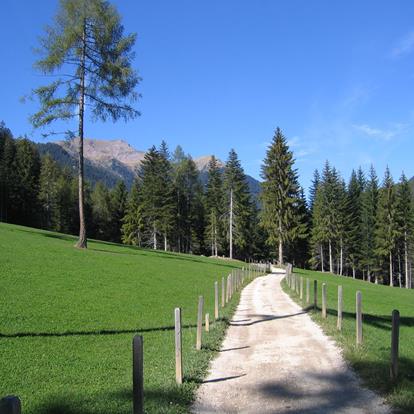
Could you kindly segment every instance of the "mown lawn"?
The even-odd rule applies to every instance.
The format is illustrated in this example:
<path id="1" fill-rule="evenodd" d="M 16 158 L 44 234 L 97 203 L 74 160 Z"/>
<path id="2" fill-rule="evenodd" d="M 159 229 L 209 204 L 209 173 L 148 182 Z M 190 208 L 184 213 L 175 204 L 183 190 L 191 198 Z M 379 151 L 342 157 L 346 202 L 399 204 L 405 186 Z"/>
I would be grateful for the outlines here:
<path id="1" fill-rule="evenodd" d="M 218 281 L 243 263 L 193 256 L 144 250 L 102 242 L 90 241 L 88 251 L 74 249 L 75 239 L 70 236 L 0 223 L 0 396 L 17 395 L 22 399 L 24 414 L 120 414 L 132 412 L 132 337 L 138 333 L 144 336 L 145 411 L 149 413 L 186 413 L 197 386 L 205 374 L 209 361 L 216 351 L 225 333 L 226 321 L 231 315 L 238 300 L 238 293 L 221 313 L 222 320 L 214 324 L 209 334 L 204 335 L 203 351 L 195 352 L 195 330 L 198 295 L 205 296 L 205 311 L 214 316 L 214 281 Z M 174 332 L 174 307 L 181 307 L 183 318 L 183 358 L 185 382 L 180 388 L 175 385 Z"/>
<path id="2" fill-rule="evenodd" d="M 295 274 L 304 278 L 304 298 L 302 302 L 297 294 L 288 287 L 285 280 L 283 284 L 284 290 L 306 309 L 306 278 L 310 278 L 310 301 L 313 306 L 313 281 L 318 280 L 318 310 L 313 312 L 313 307 L 308 308 L 312 317 L 321 326 L 325 332 L 336 340 L 342 348 L 346 359 L 362 378 L 366 385 L 384 395 L 389 403 L 403 413 L 414 413 L 414 291 L 373 284 L 359 280 L 346 277 L 341 277 L 330 274 L 299 269 L 294 269 Z M 400 344 L 399 377 L 394 383 L 390 379 L 391 318 L 392 309 L 398 309 L 400 313 Z M 363 326 L 363 345 L 358 347 L 355 340 L 355 297 L 358 290 L 362 292 Z M 343 285 L 343 331 L 339 333 L 336 327 L 337 315 L 337 285 Z M 321 317 L 321 287 L 324 281 L 327 285 L 327 295 L 328 315 L 326 319 Z"/>

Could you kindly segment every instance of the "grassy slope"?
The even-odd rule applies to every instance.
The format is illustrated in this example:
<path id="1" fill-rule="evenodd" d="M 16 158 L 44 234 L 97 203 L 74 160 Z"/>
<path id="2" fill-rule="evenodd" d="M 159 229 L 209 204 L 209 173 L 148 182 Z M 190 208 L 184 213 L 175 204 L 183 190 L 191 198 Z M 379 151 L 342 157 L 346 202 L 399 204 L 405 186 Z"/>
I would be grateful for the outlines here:
<path id="1" fill-rule="evenodd" d="M 101 242 L 90 242 L 87 252 L 73 249 L 75 240 L 69 236 L 0 223 L 0 396 L 12 394 L 21 396 L 25 413 L 119 414 L 131 412 L 131 344 L 134 334 L 141 332 L 144 336 L 145 390 L 145 408 L 147 412 L 185 412 L 196 388 L 208 365 L 209 360 L 223 337 L 227 325 L 224 321 L 216 323 L 207 338 L 204 349 L 197 353 L 194 349 L 196 316 L 198 295 L 205 295 L 206 312 L 213 316 L 214 296 L 214 282 L 227 274 L 241 263 L 176 254 L 143 250 Z M 179 388 L 175 386 L 173 309 L 178 306 L 183 307 L 183 325 L 191 325 L 183 331 L 183 345 L 185 384 Z M 226 307 L 221 316 L 229 316 L 238 299 L 236 294 L 232 304 Z"/>
<path id="2" fill-rule="evenodd" d="M 318 300 L 319 310 L 315 312 L 311 311 L 311 316 L 322 326 L 326 333 L 332 336 L 341 345 L 345 357 L 361 376 L 368 386 L 381 392 L 393 406 L 400 408 L 402 413 L 414 413 L 414 291 L 372 284 L 359 280 L 335 276 L 331 274 L 295 269 L 296 275 L 304 277 L 304 292 L 306 291 L 305 278 L 311 279 L 311 289 L 310 300 L 313 304 L 313 280 L 318 280 Z M 392 383 L 389 378 L 390 349 L 391 333 L 391 311 L 397 308 L 400 312 L 400 375 L 397 383 Z M 355 295 L 358 290 L 362 292 L 363 324 L 363 346 L 358 348 L 355 344 Z M 338 284 L 343 286 L 344 313 L 343 329 L 341 333 L 336 330 L 337 289 Z M 327 283 L 328 305 L 328 319 L 323 319 L 320 312 L 321 300 L 321 282 Z M 299 303 L 299 297 L 287 287 L 286 281 L 283 288 Z M 303 306 L 307 296 L 304 294 Z"/>

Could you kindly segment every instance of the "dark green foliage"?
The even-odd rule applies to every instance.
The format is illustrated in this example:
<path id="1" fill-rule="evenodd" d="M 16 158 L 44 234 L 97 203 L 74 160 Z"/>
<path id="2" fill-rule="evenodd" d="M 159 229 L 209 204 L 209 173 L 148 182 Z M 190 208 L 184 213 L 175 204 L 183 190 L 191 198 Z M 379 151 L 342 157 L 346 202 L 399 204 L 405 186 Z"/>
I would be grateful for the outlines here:
<path id="1" fill-rule="evenodd" d="M 221 246 L 222 223 L 223 199 L 223 189 L 222 176 L 216 159 L 213 155 L 208 165 L 208 179 L 206 187 L 205 201 L 206 209 L 206 219 L 207 223 L 206 230 L 206 239 L 211 249 L 211 255 L 217 256 Z"/>
<path id="2" fill-rule="evenodd" d="M 228 253 L 230 238 L 230 199 L 232 194 L 233 209 L 232 213 L 233 217 L 233 257 L 243 258 L 248 256 L 249 246 L 251 243 L 252 210 L 252 202 L 245 174 L 239 160 L 236 152 L 232 149 L 229 154 L 228 158 L 226 162 L 223 177 L 223 228 L 225 237 L 223 241 L 225 249 Z"/>
<path id="3" fill-rule="evenodd" d="M 381 267 L 389 266 L 388 279 L 391 286 L 393 285 L 393 263 L 396 246 L 399 235 L 397 204 L 397 197 L 394 183 L 389 170 L 387 166 L 382 187 L 379 193 L 379 200 L 377 214 L 377 223 L 375 239 L 376 243 L 375 242 L 376 247 L 375 251 L 379 259 Z"/>
<path id="4" fill-rule="evenodd" d="M 296 170 L 294 168 L 293 154 L 289 149 L 285 138 L 279 128 L 277 128 L 271 144 L 267 151 L 262 170 L 262 177 L 264 181 L 262 185 L 262 194 L 261 199 L 262 203 L 261 222 L 268 235 L 267 242 L 270 246 L 277 250 L 277 255 L 279 263 L 283 263 L 284 258 L 283 247 L 284 245 L 294 241 L 298 238 L 305 236 L 305 230 L 304 225 L 299 217 L 300 191 Z"/>
<path id="5" fill-rule="evenodd" d="M 374 168 L 371 164 L 369 178 L 366 183 L 365 190 L 362 195 L 361 229 L 361 257 L 360 261 L 363 269 L 366 273 L 368 281 L 371 281 L 371 277 L 376 266 L 376 256 L 374 251 L 375 247 L 375 233 L 377 216 L 378 200 L 378 194 L 379 190 L 378 179 Z"/>
<path id="6" fill-rule="evenodd" d="M 402 272 L 404 275 L 404 286 L 408 288 L 412 286 L 410 269 L 411 265 L 411 250 L 413 239 L 414 216 L 413 203 L 413 195 L 408 181 L 404 173 L 402 173 L 399 184 L 397 188 L 397 215 L 399 230 L 398 248 L 399 270 L 399 285 L 402 286 Z M 401 270 L 401 260 L 404 263 Z"/>
<path id="7" fill-rule="evenodd" d="M 142 202 L 140 188 L 140 183 L 138 179 L 135 179 L 131 190 L 129 194 L 126 209 L 126 213 L 122 221 L 122 243 L 141 247 L 142 241 L 143 239 L 144 223 L 142 211 Z"/>
<path id="8" fill-rule="evenodd" d="M 121 233 L 122 221 L 125 215 L 126 211 L 128 194 L 125 183 L 120 180 L 110 194 L 111 218 L 110 224 L 111 230 L 110 240 L 114 242 L 121 243 Z"/>

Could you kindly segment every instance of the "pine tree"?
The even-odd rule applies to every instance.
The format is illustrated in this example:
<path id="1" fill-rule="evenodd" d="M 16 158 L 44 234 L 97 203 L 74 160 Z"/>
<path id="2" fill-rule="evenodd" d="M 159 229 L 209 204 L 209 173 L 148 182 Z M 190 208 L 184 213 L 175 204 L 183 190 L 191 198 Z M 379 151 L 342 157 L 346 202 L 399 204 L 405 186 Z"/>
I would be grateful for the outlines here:
<path id="1" fill-rule="evenodd" d="M 294 163 L 292 153 L 289 149 L 285 138 L 279 128 L 277 128 L 271 144 L 267 151 L 266 157 L 262 169 L 262 177 L 264 181 L 262 185 L 262 209 L 261 222 L 268 234 L 268 244 L 278 249 L 278 258 L 279 264 L 283 264 L 283 249 L 285 244 L 296 239 L 297 229 L 297 221 L 295 217 L 298 213 L 296 208 L 299 198 L 299 188 L 296 170 L 293 167 Z"/>
<path id="2" fill-rule="evenodd" d="M 234 257 L 234 249 L 236 257 L 245 257 L 248 247 L 250 239 L 250 232 L 252 212 L 252 202 L 248 185 L 244 172 L 236 152 L 232 149 L 229 153 L 225 166 L 223 178 L 223 191 L 224 195 L 223 200 L 223 210 L 226 214 L 223 216 L 224 220 L 224 231 L 228 245 L 230 259 Z"/>
<path id="3" fill-rule="evenodd" d="M 319 172 L 316 168 L 313 174 L 313 180 L 312 178 L 311 186 L 309 192 L 309 210 L 312 211 L 313 209 L 317 191 L 318 188 L 321 180 Z"/>
<path id="4" fill-rule="evenodd" d="M 367 280 L 371 282 L 371 276 L 376 265 L 375 244 L 375 233 L 377 216 L 378 200 L 378 179 L 374 168 L 371 164 L 369 178 L 367 181 L 365 190 L 362 195 L 361 226 L 361 264 L 366 268 L 367 276 Z"/>
<path id="5" fill-rule="evenodd" d="M 413 201 L 413 195 L 409 185 L 409 183 L 404 173 L 402 173 L 398 187 L 397 194 L 397 212 L 400 238 L 400 242 L 404 258 L 404 264 L 405 286 L 407 288 L 411 288 L 411 280 L 409 268 L 409 254 L 413 237 L 414 220 Z"/>
<path id="6" fill-rule="evenodd" d="M 141 196 L 139 180 L 136 178 L 134 181 L 130 192 L 128 198 L 125 215 L 122 221 L 122 242 L 125 244 L 133 245 L 141 247 L 143 238 L 144 227 L 144 223 L 142 211 L 142 198 Z"/>
<path id="7" fill-rule="evenodd" d="M 101 182 L 97 182 L 91 196 L 92 206 L 92 221 L 95 229 L 94 233 L 94 237 L 100 240 L 110 240 L 111 236 L 111 222 L 112 218 L 111 203 L 111 199 L 109 191 L 105 185 Z"/>
<path id="8" fill-rule="evenodd" d="M 200 233 L 201 222 L 204 222 L 203 195 L 203 190 L 199 179 L 199 175 L 195 164 L 191 157 L 185 155 L 181 147 L 177 147 L 174 153 L 172 161 L 174 194 L 176 213 L 175 223 L 176 249 L 180 252 L 195 252 L 204 247 L 204 227 Z"/>
<path id="9" fill-rule="evenodd" d="M 76 247 L 87 248 L 85 217 L 83 147 L 85 103 L 93 118 L 105 120 L 109 118 L 115 121 L 121 118 L 127 120 L 140 114 L 128 103 L 127 99 L 135 100 L 137 96 L 134 89 L 139 79 L 130 65 L 133 57 L 132 48 L 135 42 L 135 35 L 124 36 L 120 17 L 115 8 L 104 0 L 61 0 L 54 26 L 46 28 L 46 35 L 41 41 L 40 52 L 42 56 L 35 66 L 44 74 L 57 76 L 51 84 L 37 88 L 32 93 L 39 98 L 41 109 L 30 118 L 35 127 L 44 127 L 56 120 L 70 121 L 77 117 L 77 133 L 79 140 L 79 197 L 79 240 Z M 75 136 L 72 130 L 69 135 Z"/>
<path id="10" fill-rule="evenodd" d="M 361 230 L 362 200 L 362 196 L 364 189 L 365 180 L 362 172 L 359 168 L 358 175 L 354 170 L 352 171 L 350 181 L 348 185 L 348 207 L 349 211 L 348 218 L 348 240 L 347 240 L 350 263 L 352 270 L 353 278 L 356 278 L 356 271 L 360 265 L 362 245 L 361 247 L 362 237 Z"/>
<path id="11" fill-rule="evenodd" d="M 223 205 L 223 186 L 221 173 L 218 164 L 217 160 L 213 155 L 208 165 L 208 179 L 206 189 L 206 217 L 207 221 L 206 234 L 207 239 L 210 243 L 212 256 L 218 256 L 218 252 L 221 245 L 220 241 L 221 237 L 220 237 L 222 230 L 221 222 Z"/>
<path id="12" fill-rule="evenodd" d="M 15 167 L 16 146 L 11 131 L 2 123 L 0 126 L 0 141 L 1 145 L 0 164 L 0 221 L 7 222 L 13 219 L 13 196 L 17 190 L 17 171 Z"/>
<path id="13" fill-rule="evenodd" d="M 51 230 L 59 231 L 59 227 L 57 223 L 58 203 L 59 203 L 58 194 L 58 185 L 59 170 L 55 162 L 48 153 L 42 160 L 40 173 L 38 198 L 43 211 L 42 218 L 42 223 L 44 228 Z"/>
<path id="14" fill-rule="evenodd" d="M 388 261 L 389 267 L 389 285 L 393 287 L 393 263 L 397 240 L 399 235 L 399 231 L 397 211 L 397 201 L 395 187 L 389 170 L 387 166 L 384 178 L 383 184 L 379 192 L 379 198 L 377 214 L 377 225 L 375 237 L 376 245 L 376 253 L 383 263 Z"/>
<path id="15" fill-rule="evenodd" d="M 16 140 L 16 151 L 13 166 L 16 170 L 16 175 L 15 177 L 17 181 L 13 190 L 12 198 L 13 208 L 13 213 L 12 217 L 9 216 L 13 222 L 28 226 L 36 227 L 39 221 L 38 210 L 38 192 L 40 169 L 41 162 L 39 154 L 34 144 L 26 138 Z"/>
<path id="16" fill-rule="evenodd" d="M 111 192 L 110 195 L 111 217 L 111 231 L 110 240 L 117 243 L 121 242 L 121 235 L 122 221 L 125 215 L 128 196 L 128 192 L 125 185 L 124 181 L 119 181 Z"/>

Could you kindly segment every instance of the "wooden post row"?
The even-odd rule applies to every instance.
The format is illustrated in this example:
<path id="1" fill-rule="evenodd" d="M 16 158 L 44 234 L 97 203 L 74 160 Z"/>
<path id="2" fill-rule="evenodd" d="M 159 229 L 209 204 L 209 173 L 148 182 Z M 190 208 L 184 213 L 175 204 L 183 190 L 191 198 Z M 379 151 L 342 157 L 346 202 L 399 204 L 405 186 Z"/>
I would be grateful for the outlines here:
<path id="1" fill-rule="evenodd" d="M 226 278 L 222 277 L 222 297 L 221 304 L 223 309 L 225 306 L 225 295 L 226 291 L 225 284 L 225 279 Z"/>
<path id="2" fill-rule="evenodd" d="M 310 300 L 310 281 L 308 277 L 306 280 L 306 303 L 309 304 Z"/>
<path id="3" fill-rule="evenodd" d="M 400 315 L 398 310 L 392 310 L 392 321 L 391 344 L 391 360 L 390 375 L 392 380 L 396 380 L 398 376 L 398 365 L 399 343 L 399 331 Z"/>
<path id="4" fill-rule="evenodd" d="M 340 332 L 342 329 L 342 318 L 343 300 L 343 293 L 342 286 L 339 285 L 338 288 L 338 303 L 337 322 L 337 328 Z"/>
<path id="5" fill-rule="evenodd" d="M 218 282 L 216 281 L 214 285 L 215 295 L 215 313 L 214 315 L 216 321 L 219 317 L 219 295 Z"/>
<path id="6" fill-rule="evenodd" d="M 144 410 L 144 400 L 143 377 L 143 338 L 140 334 L 133 337 L 133 414 L 143 414 Z"/>
<path id="7" fill-rule="evenodd" d="M 317 280 L 314 280 L 314 308 L 316 311 L 317 307 Z"/>
<path id="8" fill-rule="evenodd" d="M 210 322 L 209 313 L 206 313 L 205 318 L 205 331 L 208 332 L 209 332 L 209 326 Z"/>
<path id="9" fill-rule="evenodd" d="M 201 350 L 202 336 L 202 322 L 203 314 L 204 300 L 203 296 L 199 296 L 198 308 L 197 323 L 197 331 L 196 344 L 196 348 L 197 350 Z"/>
<path id="10" fill-rule="evenodd" d="M 322 317 L 325 318 L 327 317 L 327 288 L 326 283 L 323 283 L 322 286 Z"/>
<path id="11" fill-rule="evenodd" d="M 303 277 L 300 277 L 300 299 L 303 300 Z"/>
<path id="12" fill-rule="evenodd" d="M 363 339 L 362 332 L 362 296 L 360 291 L 357 291 L 356 294 L 356 344 L 358 345 L 362 344 Z"/>
<path id="13" fill-rule="evenodd" d="M 21 414 L 21 404 L 20 399 L 16 396 L 7 396 L 1 399 L 0 400 L 0 413 L 3 414 Z"/>
<path id="14" fill-rule="evenodd" d="M 181 308 L 176 308 L 174 313 L 175 317 L 175 350 L 176 372 L 176 381 L 178 384 L 182 384 L 183 375 L 182 368 L 182 334 L 181 321 L 182 321 L 181 314 Z"/>

